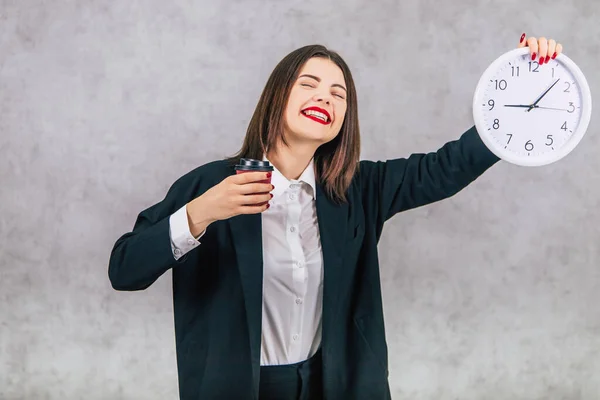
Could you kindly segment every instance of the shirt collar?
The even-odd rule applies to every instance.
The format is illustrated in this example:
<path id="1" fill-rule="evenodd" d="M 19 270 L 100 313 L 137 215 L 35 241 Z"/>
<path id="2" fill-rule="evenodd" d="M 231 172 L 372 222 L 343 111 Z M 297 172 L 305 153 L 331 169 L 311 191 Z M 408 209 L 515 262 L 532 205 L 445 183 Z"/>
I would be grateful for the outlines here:
<path id="1" fill-rule="evenodd" d="M 308 165 L 297 180 L 289 180 L 272 164 L 274 170 L 271 179 L 271 183 L 275 188 L 272 192 L 274 197 L 284 193 L 286 189 L 290 187 L 291 184 L 306 183 L 310 188 L 309 192 L 314 200 L 316 197 L 316 183 L 314 167 L 314 158 L 312 158 Z M 269 161 L 264 154 L 263 161 Z"/>

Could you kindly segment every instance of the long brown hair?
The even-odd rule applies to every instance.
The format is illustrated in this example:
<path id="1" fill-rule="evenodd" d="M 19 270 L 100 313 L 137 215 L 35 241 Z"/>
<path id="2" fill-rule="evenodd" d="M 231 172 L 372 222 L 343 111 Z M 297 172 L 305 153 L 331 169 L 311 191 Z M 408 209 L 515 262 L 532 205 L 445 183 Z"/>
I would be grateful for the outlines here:
<path id="1" fill-rule="evenodd" d="M 263 155 L 280 140 L 287 145 L 283 135 L 284 113 L 291 90 L 303 66 L 310 58 L 317 57 L 326 58 L 333 62 L 342 70 L 347 88 L 347 107 L 344 121 L 337 136 L 329 142 L 321 145 L 315 152 L 314 159 L 316 183 L 322 185 L 325 193 L 331 200 L 338 204 L 347 202 L 346 192 L 357 169 L 360 155 L 360 136 L 358 119 L 356 90 L 350 70 L 340 55 L 321 45 L 309 45 L 291 52 L 280 61 L 271 74 L 262 93 L 248 127 L 240 152 L 226 159 L 233 165 L 242 158 L 262 159 Z"/>

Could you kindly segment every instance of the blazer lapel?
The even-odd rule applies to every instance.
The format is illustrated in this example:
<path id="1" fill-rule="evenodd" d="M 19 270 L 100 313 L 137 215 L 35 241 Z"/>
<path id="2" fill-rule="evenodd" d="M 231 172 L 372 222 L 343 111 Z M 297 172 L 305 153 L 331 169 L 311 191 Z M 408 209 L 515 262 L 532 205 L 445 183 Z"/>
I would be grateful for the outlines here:
<path id="1" fill-rule="evenodd" d="M 329 336 L 330 330 L 329 326 L 336 321 L 338 298 L 339 291 L 336 290 L 339 284 L 342 271 L 343 247 L 346 240 L 346 234 L 348 222 L 348 214 L 349 208 L 347 203 L 338 205 L 330 201 L 326 196 L 321 185 L 317 184 L 316 208 L 323 255 L 324 269 L 323 296 L 323 323 L 322 340 L 325 345 L 330 340 L 336 340 Z"/>
<path id="2" fill-rule="evenodd" d="M 232 233 L 233 242 L 240 274 L 242 287 L 245 303 L 250 344 L 253 376 L 256 391 L 258 391 L 260 368 L 261 333 L 262 313 L 263 254 L 262 249 L 262 223 L 261 214 L 251 214 L 249 215 L 239 215 L 228 219 Z"/>

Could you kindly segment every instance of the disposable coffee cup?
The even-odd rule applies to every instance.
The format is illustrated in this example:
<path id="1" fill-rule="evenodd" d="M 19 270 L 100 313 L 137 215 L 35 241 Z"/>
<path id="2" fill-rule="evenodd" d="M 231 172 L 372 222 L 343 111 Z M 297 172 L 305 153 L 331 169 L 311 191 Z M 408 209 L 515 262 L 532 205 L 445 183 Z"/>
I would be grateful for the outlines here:
<path id="1" fill-rule="evenodd" d="M 239 174 L 251 172 L 264 172 L 265 174 L 274 170 L 274 167 L 267 161 L 263 161 L 245 158 L 241 158 L 239 163 L 235 167 L 236 174 Z M 271 178 L 265 178 L 255 182 L 259 183 L 271 183 Z M 269 192 L 263 193 L 254 193 L 257 194 L 265 194 Z M 266 201 L 265 203 L 256 204 L 261 205 L 266 204 Z"/>

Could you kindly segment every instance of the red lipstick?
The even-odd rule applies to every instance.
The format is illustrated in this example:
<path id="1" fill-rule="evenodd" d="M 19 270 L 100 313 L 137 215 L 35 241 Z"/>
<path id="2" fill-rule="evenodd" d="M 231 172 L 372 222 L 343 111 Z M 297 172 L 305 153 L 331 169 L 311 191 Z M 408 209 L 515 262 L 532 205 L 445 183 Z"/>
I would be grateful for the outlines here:
<path id="1" fill-rule="evenodd" d="M 328 125 L 331 121 L 331 117 L 328 111 L 319 107 L 312 106 L 314 107 L 309 107 L 303 110 L 302 109 L 302 114 L 308 118 L 312 120 L 320 123 L 324 125 Z M 305 114 L 306 111 L 314 111 L 319 112 L 323 114 L 327 117 L 327 121 L 324 121 L 320 118 L 310 115 Z"/>

